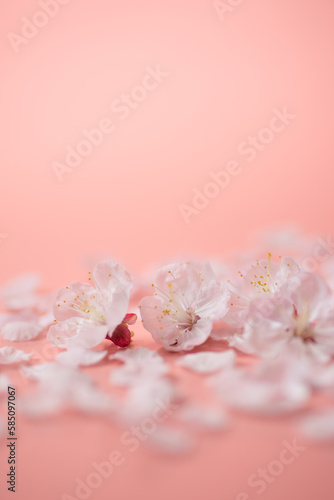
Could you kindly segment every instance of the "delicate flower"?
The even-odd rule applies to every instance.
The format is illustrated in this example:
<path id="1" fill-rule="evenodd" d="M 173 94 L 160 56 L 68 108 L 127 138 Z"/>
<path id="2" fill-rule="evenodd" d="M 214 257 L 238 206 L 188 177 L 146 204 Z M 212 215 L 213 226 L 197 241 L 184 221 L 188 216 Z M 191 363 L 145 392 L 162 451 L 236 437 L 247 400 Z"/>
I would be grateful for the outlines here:
<path id="1" fill-rule="evenodd" d="M 234 337 L 230 344 L 242 351 L 266 357 L 273 357 L 288 349 L 312 356 L 316 360 L 324 362 L 328 361 L 334 353 L 334 314 L 331 310 L 331 294 L 327 285 L 320 276 L 309 273 L 303 273 L 298 276 L 298 281 L 292 289 L 288 286 L 282 287 L 281 293 L 273 298 L 262 298 L 252 303 L 243 333 Z"/>
<path id="2" fill-rule="evenodd" d="M 95 266 L 93 272 L 93 280 L 95 287 L 90 284 L 76 282 L 59 290 L 54 308 L 54 315 L 58 322 L 49 329 L 48 338 L 53 344 L 59 347 L 79 347 L 90 348 L 96 346 L 106 338 L 111 340 L 114 344 L 120 347 L 126 347 L 130 343 L 132 334 L 127 325 L 133 325 L 137 318 L 135 314 L 127 314 L 129 299 L 132 283 L 131 277 L 126 270 L 113 261 L 104 261 Z"/>
<path id="3" fill-rule="evenodd" d="M 141 301 L 139 306 L 144 326 L 152 335 L 155 341 L 171 351 L 189 350 L 207 340 L 211 333 L 213 322 L 220 319 L 227 313 L 229 293 L 224 285 L 216 281 L 212 271 L 207 268 L 199 272 L 192 264 L 172 264 L 159 270 L 152 286 L 156 295 L 149 297 L 144 297 Z"/>
<path id="4" fill-rule="evenodd" d="M 231 306 L 227 316 L 223 319 L 226 323 L 236 328 L 242 328 L 249 315 L 249 311 L 252 301 L 262 296 L 273 296 L 278 293 L 282 286 L 300 273 L 300 267 L 292 258 L 286 257 L 280 260 L 279 264 L 271 261 L 271 255 L 269 252 L 267 260 L 259 260 L 244 273 L 238 271 L 240 283 L 229 279 L 228 284 L 231 295 Z"/>

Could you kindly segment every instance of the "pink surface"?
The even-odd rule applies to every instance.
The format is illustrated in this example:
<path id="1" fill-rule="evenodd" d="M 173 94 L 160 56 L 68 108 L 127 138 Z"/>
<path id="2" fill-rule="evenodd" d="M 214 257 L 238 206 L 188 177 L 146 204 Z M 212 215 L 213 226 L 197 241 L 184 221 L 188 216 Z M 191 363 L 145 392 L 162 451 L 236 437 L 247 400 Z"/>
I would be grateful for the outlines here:
<path id="1" fill-rule="evenodd" d="M 76 496 L 77 477 L 87 482 L 87 476 L 95 471 L 92 463 L 106 461 L 114 450 L 121 451 L 124 461 L 86 498 L 103 499 L 111 495 L 115 498 L 123 500 L 130 498 L 148 499 L 191 498 L 199 500 L 204 497 L 214 500 L 226 499 L 237 500 L 247 500 L 259 497 L 259 485 L 251 486 L 247 483 L 250 476 L 279 458 L 286 440 L 291 445 L 296 438 L 297 445 L 306 448 L 276 477 L 269 475 L 271 483 L 267 483 L 261 498 L 275 500 L 283 498 L 303 498 L 309 500 L 318 497 L 324 500 L 331 500 L 334 483 L 332 471 L 333 444 L 318 445 L 305 443 L 301 437 L 295 433 L 294 424 L 297 415 L 269 418 L 249 417 L 232 411 L 233 423 L 231 428 L 217 432 L 203 432 L 196 449 L 184 455 L 166 456 L 162 453 L 154 451 L 142 441 L 136 451 L 131 452 L 128 446 L 121 443 L 121 437 L 129 427 L 118 427 L 104 418 L 89 418 L 76 413 L 68 413 L 45 420 L 28 420 L 22 416 L 18 418 L 18 480 L 15 498 L 24 499 L 43 498 L 69 500 L 64 494 Z M 203 401 L 212 401 L 212 395 L 205 388 L 202 376 L 190 373 L 181 368 L 173 367 L 171 376 L 179 379 L 189 395 Z M 84 369 L 104 388 L 110 390 L 108 379 L 111 365 L 103 361 L 97 366 Z M 43 356 L 45 362 L 53 359 L 52 351 L 57 352 L 56 348 L 45 348 L 46 340 L 35 340 L 34 344 L 35 362 Z M 151 349 L 158 349 L 145 331 L 137 324 L 133 348 L 143 345 Z M 31 383 L 24 381 L 25 377 L 18 377 L 15 369 L 3 370 L 13 381 L 18 393 L 22 394 Z M 211 340 L 198 350 L 220 350 L 225 348 L 225 343 Z M 165 353 L 161 348 L 158 352 L 170 361 L 175 361 L 179 355 L 174 353 Z M 26 343 L 15 343 L 15 347 L 30 352 L 32 347 Z M 6 455 L 2 447 L 0 458 L 3 465 L 6 461 Z M 116 350 L 108 342 L 100 348 L 110 348 L 111 353 Z M 11 493 L 4 492 L 5 498 L 11 498 Z M 9 341 L 1 345 L 11 345 Z M 314 405 L 322 402 L 314 400 Z"/>
<path id="2" fill-rule="evenodd" d="M 0 250 L 1 282 L 19 273 L 37 269 L 42 275 L 45 290 L 86 277 L 84 262 L 89 256 L 108 255 L 120 261 L 136 272 L 173 254 L 223 255 L 236 247 L 242 249 L 251 233 L 262 226 L 295 223 L 310 233 L 332 234 L 333 139 L 334 105 L 333 95 L 334 73 L 332 61 L 334 3 L 329 0 L 279 0 L 224 1 L 230 8 L 222 20 L 211 1 L 170 1 L 165 3 L 148 0 L 121 2 L 102 0 L 66 1 L 26 43 L 19 43 L 17 53 L 7 34 L 20 34 L 26 18 L 31 20 L 41 8 L 36 0 L 18 0 L 2 8 L 0 51 L 2 68 L 0 151 L 2 168 L 0 207 Z M 185 457 L 163 458 L 143 446 L 135 453 L 124 453 L 126 460 L 93 494 L 92 498 L 152 498 L 235 499 L 243 492 L 257 499 L 256 489 L 247 487 L 247 477 L 279 456 L 283 440 L 293 440 L 290 418 L 267 420 L 236 415 L 232 430 L 218 435 L 203 435 L 199 449 Z M 19 419 L 19 478 L 16 499 L 59 499 L 64 492 L 73 495 L 76 477 L 85 478 L 92 470 L 91 462 L 103 460 L 118 444 L 122 430 L 105 420 L 68 414 L 36 423 Z M 265 499 L 296 498 L 330 500 L 333 489 L 333 445 L 313 446 L 301 454 L 260 496 Z M 66 146 L 74 148 L 84 139 L 83 130 L 112 127 L 104 118 L 111 120 L 114 128 L 85 158 L 59 181 L 52 166 L 56 162 L 65 162 Z M 148 89 L 142 101 L 123 115 L 115 110 L 123 93 L 133 92 L 141 100 L 138 89 L 149 72 L 158 66 L 165 74 L 155 89 Z M 194 189 L 213 197 L 196 201 L 188 224 L 181 213 L 182 205 L 193 205 Z M 149 335 L 136 326 L 136 343 L 154 347 Z M 212 172 L 231 172 L 225 184 L 212 186 Z M 197 376 L 181 373 L 192 392 L 198 392 Z M 103 383 L 107 366 L 86 369 Z M 27 390 L 13 370 L 9 370 L 20 394 Z M 257 146 L 247 150 L 250 137 L 259 136 Z M 0 471 L 4 472 L 5 456 L 1 442 Z M 275 119 L 286 108 L 288 118 Z M 33 342 L 39 351 L 45 341 Z M 234 169 L 228 163 L 238 162 Z"/>

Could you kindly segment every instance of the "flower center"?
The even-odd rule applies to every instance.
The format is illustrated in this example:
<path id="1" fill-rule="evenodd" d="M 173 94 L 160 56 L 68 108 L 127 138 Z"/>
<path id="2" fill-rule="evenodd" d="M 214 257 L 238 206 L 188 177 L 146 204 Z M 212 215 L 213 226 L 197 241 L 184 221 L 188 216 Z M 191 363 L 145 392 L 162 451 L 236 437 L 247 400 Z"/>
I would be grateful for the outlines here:
<path id="1" fill-rule="evenodd" d="M 308 309 L 306 306 L 302 308 L 300 312 L 298 312 L 296 307 L 297 306 L 293 305 L 293 320 L 294 318 L 293 325 L 293 330 L 292 335 L 301 339 L 305 342 L 314 342 L 314 324 L 309 322 L 309 316 Z"/>

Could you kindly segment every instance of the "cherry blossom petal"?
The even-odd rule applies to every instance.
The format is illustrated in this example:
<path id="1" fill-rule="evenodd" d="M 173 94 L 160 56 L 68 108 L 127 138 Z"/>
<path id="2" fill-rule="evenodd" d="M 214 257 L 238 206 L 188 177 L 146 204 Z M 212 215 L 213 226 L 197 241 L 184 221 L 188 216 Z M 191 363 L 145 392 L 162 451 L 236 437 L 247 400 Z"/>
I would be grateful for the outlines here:
<path id="1" fill-rule="evenodd" d="M 180 429 L 177 429 L 173 427 L 164 425 L 155 428 L 154 432 L 148 435 L 147 442 L 154 448 L 158 451 L 165 453 L 163 454 L 177 455 L 181 454 L 188 453 L 193 450 L 196 444 L 194 438 L 185 432 Z"/>
<path id="2" fill-rule="evenodd" d="M 185 330 L 180 332 L 175 336 L 170 336 L 166 339 L 163 339 L 161 342 L 167 350 L 178 352 L 184 350 L 191 350 L 195 347 L 203 344 L 209 337 L 211 333 L 212 329 L 212 321 L 205 319 L 200 319 L 192 328 L 191 330 Z"/>
<path id="3" fill-rule="evenodd" d="M 239 272 L 239 276 L 237 280 L 229 280 L 229 288 L 231 291 L 231 307 L 224 320 L 229 325 L 236 328 L 241 328 L 250 315 L 249 307 L 256 298 L 263 297 L 271 300 L 286 285 L 292 281 L 293 286 L 287 289 L 292 290 L 295 288 L 297 278 L 300 272 L 300 267 L 294 260 L 288 257 L 284 257 L 279 264 L 271 261 L 271 255 L 269 254 L 268 260 L 260 260 L 243 273 Z"/>
<path id="4" fill-rule="evenodd" d="M 299 422 L 299 430 L 304 436 L 313 441 L 321 441 L 334 440 L 334 407 L 317 413 L 310 414 L 302 418 Z"/>
<path id="5" fill-rule="evenodd" d="M 154 296 L 154 297 L 147 296 L 142 299 L 139 306 L 143 323 L 144 328 L 150 332 L 157 343 L 160 338 L 163 330 L 164 337 L 168 336 L 171 337 L 176 337 L 178 330 L 177 324 L 173 322 L 168 320 L 168 317 L 164 319 L 164 325 L 161 321 L 161 316 L 165 308 L 165 304 L 161 297 Z"/>
<path id="6" fill-rule="evenodd" d="M 187 368 L 192 371 L 203 374 L 210 374 L 220 370 L 227 369 L 231 369 L 235 366 L 236 354 L 234 350 L 230 349 L 222 352 L 208 352 L 208 351 L 191 354 L 184 355 L 178 360 L 176 364 L 183 367 Z"/>
<path id="7" fill-rule="evenodd" d="M 207 407 L 199 404 L 194 404 L 188 403 L 179 410 L 176 414 L 176 419 L 185 424 L 193 426 L 200 429 L 207 430 L 220 430 L 226 428 L 228 425 L 228 418 L 226 414 L 220 409 Z"/>
<path id="8" fill-rule="evenodd" d="M 127 324 L 130 325 L 134 325 L 136 323 L 137 319 L 137 314 L 131 313 L 127 313 L 129 314 L 126 314 L 122 322 Z"/>
<path id="9" fill-rule="evenodd" d="M 284 360 L 279 360 L 259 364 L 254 371 L 238 369 L 221 372 L 212 378 L 211 383 L 215 389 L 218 395 L 227 405 L 243 411 L 265 415 L 270 415 L 283 414 L 300 408 L 304 406 L 308 400 L 310 395 L 310 390 L 303 377 L 299 372 L 298 366 L 292 366 Z"/>
<path id="10" fill-rule="evenodd" d="M 148 417 L 154 418 L 158 412 L 160 421 L 165 421 L 172 415 L 175 410 L 175 401 L 180 398 L 180 394 L 170 380 L 159 378 L 152 378 L 150 379 L 142 377 L 140 383 L 131 385 L 127 395 L 119 412 L 119 417 L 122 423 L 126 423 L 130 424 L 139 422 Z"/>
<path id="11" fill-rule="evenodd" d="M 59 321 L 63 321 L 73 317 L 86 317 L 87 315 L 83 309 L 90 309 L 90 305 L 93 303 L 93 308 L 98 301 L 98 294 L 95 288 L 89 284 L 78 282 L 76 282 L 62 288 L 58 291 L 54 305 L 53 311 L 55 318 Z"/>
<path id="12" fill-rule="evenodd" d="M 87 348 L 88 349 L 96 346 L 104 340 L 108 332 L 108 327 L 105 325 L 101 325 L 89 319 L 74 317 L 72 318 L 55 324 L 50 327 L 47 337 L 52 344 L 58 347 L 68 348 L 79 347 Z"/>
<path id="13" fill-rule="evenodd" d="M 141 347 L 136 349 L 128 349 L 124 351 L 120 351 L 114 354 L 109 357 L 110 360 L 118 360 L 124 362 L 124 366 L 118 369 L 115 369 L 111 372 L 110 381 L 116 385 L 125 386 L 131 386 L 137 384 L 145 383 L 145 380 L 156 379 L 164 375 L 168 372 L 168 366 L 162 357 L 155 352 L 144 347 Z"/>
<path id="14" fill-rule="evenodd" d="M 33 393 L 23 397 L 21 401 L 21 409 L 26 415 L 37 418 L 46 416 L 70 408 L 88 413 L 99 413 L 109 415 L 116 409 L 115 401 L 107 394 L 100 391 L 91 378 L 85 374 L 73 367 L 51 363 L 47 363 L 38 370 L 25 370 L 29 377 L 33 377 L 38 383 L 36 389 Z"/>
<path id="15" fill-rule="evenodd" d="M 110 261 L 104 261 L 96 265 L 93 272 L 93 279 L 102 300 L 107 316 L 106 320 L 110 331 L 113 331 L 117 325 L 121 323 L 127 312 L 130 294 L 132 286 L 132 280 L 130 274 L 120 265 L 113 261 L 109 260 Z"/>
<path id="16" fill-rule="evenodd" d="M 0 349 L 0 364 L 12 364 L 29 361 L 29 360 L 33 353 L 25 353 L 24 351 L 16 349 L 13 347 L 6 346 L 1 348 Z"/>
<path id="17" fill-rule="evenodd" d="M 18 321 L 26 321 L 33 322 L 38 320 L 38 315 L 33 312 L 30 310 L 25 310 L 23 311 L 17 311 L 9 313 L 1 313 L 0 316 L 0 329 L 1 329 L 8 323 Z"/>
<path id="18" fill-rule="evenodd" d="M 184 293 L 185 298 L 187 307 L 196 300 L 198 292 L 202 283 L 202 279 L 200 273 L 197 273 L 195 269 L 189 264 L 180 264 L 176 263 L 165 266 L 158 270 L 155 277 L 154 282 L 157 288 L 168 295 L 172 284 L 176 294 Z"/>
<path id="19" fill-rule="evenodd" d="M 4 374 L 0 374 L 0 395 L 6 393 L 7 395 L 8 387 L 11 386 L 11 382 L 9 378 L 5 375 Z"/>
<path id="20" fill-rule="evenodd" d="M 331 302 L 332 302 L 330 289 L 324 280 L 320 276 L 313 273 L 302 273 L 296 280 L 297 285 L 292 287 L 292 292 L 289 293 L 291 287 L 288 282 L 282 290 L 282 293 L 287 293 L 290 297 L 298 312 L 299 311 L 307 308 L 310 322 L 320 319 L 322 319 L 327 315 L 331 308 Z"/>
<path id="21" fill-rule="evenodd" d="M 326 346 L 327 352 L 333 355 L 334 353 L 334 313 L 330 312 L 326 317 L 318 322 L 315 329 L 314 337 L 317 343 L 320 345 Z"/>
<path id="22" fill-rule="evenodd" d="M 156 277 L 152 286 L 155 293 L 154 297 L 146 297 L 142 299 L 139 306 L 144 326 L 152 335 L 155 341 L 171 351 L 190 350 L 194 347 L 205 342 L 211 333 L 213 322 L 225 315 L 228 309 L 229 293 L 225 285 L 210 279 L 206 281 L 207 272 L 198 272 L 189 262 L 188 264 L 172 264 L 164 267 L 157 272 Z"/>
<path id="23" fill-rule="evenodd" d="M 2 288 L 0 295 L 2 304 L 9 310 L 19 310 L 25 308 L 34 307 L 38 299 L 35 293 L 40 281 L 39 276 L 35 274 L 26 274 L 13 279 Z"/>
<path id="24" fill-rule="evenodd" d="M 106 356 L 108 351 L 99 351 L 91 349 L 87 349 L 82 347 L 76 347 L 57 354 L 55 358 L 58 363 L 70 366 L 86 366 L 93 365 L 98 363 Z"/>
<path id="25" fill-rule="evenodd" d="M 30 340 L 36 338 L 42 329 L 39 325 L 33 322 L 23 321 L 14 321 L 6 324 L 1 330 L 1 335 L 3 339 L 11 341 L 25 341 Z"/>

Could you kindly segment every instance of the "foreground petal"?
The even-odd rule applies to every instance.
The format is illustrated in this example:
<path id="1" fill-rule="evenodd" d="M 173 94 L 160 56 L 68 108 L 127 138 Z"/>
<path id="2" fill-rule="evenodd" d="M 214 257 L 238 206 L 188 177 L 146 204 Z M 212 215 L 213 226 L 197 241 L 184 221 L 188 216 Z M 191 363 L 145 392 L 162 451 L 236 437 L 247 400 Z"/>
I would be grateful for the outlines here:
<path id="1" fill-rule="evenodd" d="M 1 330 L 1 335 L 5 340 L 14 341 L 25 341 L 33 339 L 41 332 L 42 328 L 34 322 L 24 321 L 15 321 L 7 323 Z"/>
<path id="2" fill-rule="evenodd" d="M 299 421 L 299 429 L 302 434 L 306 437 L 314 441 L 334 440 L 334 408 L 330 408 L 330 409 L 317 413 L 310 414 Z"/>
<path id="3" fill-rule="evenodd" d="M 132 286 L 132 279 L 129 273 L 121 266 L 115 262 L 110 260 L 106 260 L 96 265 L 93 272 L 93 278 L 97 289 L 106 312 L 106 321 L 108 324 L 110 331 L 113 331 L 123 320 L 127 312 L 130 294 Z"/>
<path id="4" fill-rule="evenodd" d="M 5 347 L 0 348 L 0 364 L 11 364 L 29 361 L 29 360 L 33 353 L 25 353 L 24 351 L 16 349 L 12 347 L 7 346 Z"/>
<path id="5" fill-rule="evenodd" d="M 90 349 L 86 349 L 82 347 L 76 347 L 57 354 L 55 358 L 61 364 L 69 366 L 86 366 L 93 365 L 100 362 L 106 355 L 108 351 L 99 351 Z"/>
<path id="6" fill-rule="evenodd" d="M 177 361 L 176 365 L 182 366 L 191 370 L 198 373 L 207 374 L 213 373 L 219 370 L 226 369 L 231 369 L 235 366 L 236 354 L 234 350 L 230 349 L 222 352 L 203 352 L 191 354 L 184 355 Z"/>
<path id="7" fill-rule="evenodd" d="M 154 351 L 143 347 L 135 349 L 128 349 L 124 351 L 120 351 L 108 358 L 111 360 L 118 360 L 124 362 L 124 366 L 111 372 L 111 382 L 117 385 L 124 386 L 132 386 L 130 385 L 145 383 L 145 380 L 157 379 L 168 372 L 168 366 L 162 357 Z"/>
<path id="8" fill-rule="evenodd" d="M 55 324 L 50 327 L 47 337 L 50 342 L 58 347 L 70 348 L 75 347 L 91 348 L 96 346 L 104 340 L 107 334 L 108 330 L 107 326 L 99 324 L 93 321 L 83 318 L 75 317 Z"/>

